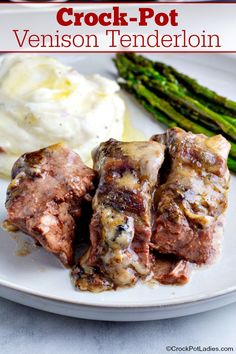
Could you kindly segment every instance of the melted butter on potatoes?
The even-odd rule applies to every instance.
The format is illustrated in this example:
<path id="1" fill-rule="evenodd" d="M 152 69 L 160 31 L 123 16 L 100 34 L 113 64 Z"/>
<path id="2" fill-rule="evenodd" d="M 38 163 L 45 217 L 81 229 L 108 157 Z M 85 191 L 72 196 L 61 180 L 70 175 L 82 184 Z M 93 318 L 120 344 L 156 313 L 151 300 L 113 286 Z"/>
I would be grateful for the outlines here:
<path id="1" fill-rule="evenodd" d="M 121 140 L 124 128 L 124 113 L 125 109 L 123 101 L 118 95 L 119 87 L 116 83 L 97 74 L 85 77 L 72 68 L 63 64 L 56 59 L 44 56 L 19 54 L 1 56 L 0 66 L 0 174 L 8 175 L 15 160 L 25 152 L 36 150 L 55 143 L 63 142 L 80 154 L 82 159 L 87 163 L 90 159 L 91 150 L 101 142 L 112 137 Z"/>

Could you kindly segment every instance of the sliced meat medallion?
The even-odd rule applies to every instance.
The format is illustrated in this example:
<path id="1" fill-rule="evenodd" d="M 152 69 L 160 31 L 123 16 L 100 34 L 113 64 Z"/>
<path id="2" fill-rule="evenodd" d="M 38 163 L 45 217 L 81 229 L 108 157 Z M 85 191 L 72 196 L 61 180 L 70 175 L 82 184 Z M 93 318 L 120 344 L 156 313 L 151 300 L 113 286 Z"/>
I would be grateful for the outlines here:
<path id="1" fill-rule="evenodd" d="M 57 255 L 66 266 L 73 264 L 73 245 L 75 234 L 76 223 L 81 213 L 81 208 L 84 201 L 92 199 L 89 193 L 94 189 L 93 182 L 96 173 L 91 169 L 85 166 L 78 155 L 61 144 L 57 144 L 35 152 L 25 154 L 16 161 L 12 171 L 12 181 L 8 187 L 6 206 L 8 213 L 8 218 L 11 223 L 34 238 L 47 250 Z"/>
<path id="2" fill-rule="evenodd" d="M 133 285 L 139 278 L 147 275 L 150 271 L 149 244 L 151 236 L 151 213 L 153 192 L 157 182 L 159 170 L 163 162 L 165 145 L 154 142 L 136 142 L 124 143 L 112 139 L 99 146 L 94 155 L 94 168 L 98 172 L 100 179 L 99 185 L 93 201 L 93 209 L 94 213 L 90 227 L 91 247 L 75 269 L 72 274 L 78 287 L 83 290 L 100 291 L 111 289 L 118 287 Z"/>
<path id="3" fill-rule="evenodd" d="M 227 206 L 227 194 L 229 186 L 229 172 L 227 166 L 227 157 L 230 149 L 230 145 L 225 138 L 220 135 L 209 138 L 201 134 L 197 135 L 178 128 L 169 129 L 166 134 L 154 136 L 151 140 L 166 143 L 167 149 L 167 159 L 170 165 L 165 167 L 168 172 L 165 177 L 165 181 L 157 191 L 155 203 L 156 207 L 156 218 L 152 240 L 152 246 L 161 253 L 173 254 L 186 260 L 200 264 L 213 261 L 219 250 L 219 243 L 222 232 L 223 220 L 223 216 Z"/>

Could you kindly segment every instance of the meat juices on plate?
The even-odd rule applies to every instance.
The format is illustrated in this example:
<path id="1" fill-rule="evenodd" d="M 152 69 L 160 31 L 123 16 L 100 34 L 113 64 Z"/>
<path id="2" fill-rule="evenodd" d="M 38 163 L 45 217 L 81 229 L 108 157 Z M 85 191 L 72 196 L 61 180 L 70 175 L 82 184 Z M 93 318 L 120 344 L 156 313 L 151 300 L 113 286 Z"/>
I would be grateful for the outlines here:
<path id="1" fill-rule="evenodd" d="M 156 212 L 156 217 L 152 239 L 152 245 L 159 253 L 172 254 L 184 259 L 198 264 L 202 264 L 212 262 L 219 251 L 220 236 L 223 230 L 223 216 L 227 206 L 227 194 L 229 187 L 229 172 L 227 166 L 227 159 L 230 148 L 230 145 L 225 138 L 220 135 L 209 138 L 201 134 L 193 134 L 178 128 L 168 129 L 165 134 L 153 136 L 151 140 L 166 144 L 167 148 L 167 157 L 170 162 L 169 169 L 166 178 L 165 183 L 158 188 L 155 198 Z"/>
<path id="2" fill-rule="evenodd" d="M 57 144 L 40 150 L 35 152 L 25 154 L 17 160 L 12 169 L 12 181 L 8 188 L 6 206 L 8 213 L 8 218 L 10 222 L 21 230 L 30 235 L 35 239 L 47 250 L 58 256 L 64 265 L 68 266 L 73 264 L 74 251 L 73 246 L 75 235 L 76 224 L 81 214 L 82 205 L 85 200 L 91 201 L 90 193 L 94 188 L 93 181 L 95 177 L 95 172 L 91 169 L 85 166 L 78 155 L 61 144 Z"/>
<path id="3" fill-rule="evenodd" d="M 74 269 L 72 273 L 76 286 L 82 290 L 101 291 L 135 284 L 139 277 L 145 277 L 150 271 L 150 265 L 149 244 L 151 236 L 151 214 L 153 193 L 157 183 L 158 173 L 164 159 L 165 146 L 155 142 L 136 142 L 124 143 L 112 139 L 100 145 L 94 154 L 94 167 L 100 178 L 99 185 L 93 201 L 93 208 L 94 212 L 90 226 L 91 247 Z"/>

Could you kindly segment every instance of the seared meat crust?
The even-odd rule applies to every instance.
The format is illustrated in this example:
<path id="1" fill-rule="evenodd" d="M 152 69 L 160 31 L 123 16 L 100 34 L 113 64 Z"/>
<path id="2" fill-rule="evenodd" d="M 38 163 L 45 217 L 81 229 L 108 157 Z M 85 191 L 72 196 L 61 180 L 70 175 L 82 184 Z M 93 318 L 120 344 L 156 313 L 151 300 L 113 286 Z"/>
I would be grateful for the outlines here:
<path id="1" fill-rule="evenodd" d="M 87 254 L 81 259 L 80 263 L 73 273 L 76 277 L 76 285 L 83 290 L 101 291 L 121 286 L 129 286 L 135 283 L 139 277 L 145 276 L 150 272 L 149 243 L 151 236 L 151 213 L 153 192 L 157 182 L 158 173 L 164 158 L 164 145 L 153 142 L 143 142 L 123 143 L 112 139 L 100 145 L 94 154 L 94 167 L 100 178 L 99 185 L 93 201 L 93 207 L 94 213 L 90 227 L 91 246 Z"/>
<path id="2" fill-rule="evenodd" d="M 226 209 L 227 205 L 227 194 L 229 186 L 229 172 L 227 166 L 227 158 L 230 146 L 226 139 L 219 135 L 211 138 L 201 135 L 196 135 L 178 128 L 169 129 L 166 134 L 153 136 L 152 140 L 167 144 L 167 152 L 170 163 L 170 171 L 166 178 L 165 183 L 158 188 L 155 199 L 156 213 L 156 218 L 152 240 L 153 247 L 160 253 L 174 254 L 179 257 L 200 264 L 210 262 L 214 259 L 218 252 L 219 248 L 219 237 L 222 232 L 222 215 Z"/>
<path id="3" fill-rule="evenodd" d="M 35 152 L 25 154 L 17 160 L 12 169 L 12 181 L 8 187 L 6 206 L 10 222 L 26 233 L 30 235 L 34 238 L 47 250 L 58 256 L 65 266 L 73 265 L 73 245 L 75 234 L 76 223 L 81 214 L 81 209 L 85 200 L 91 201 L 90 193 L 94 188 L 93 182 L 95 177 L 95 172 L 91 169 L 85 166 L 78 155 L 59 143 Z"/>

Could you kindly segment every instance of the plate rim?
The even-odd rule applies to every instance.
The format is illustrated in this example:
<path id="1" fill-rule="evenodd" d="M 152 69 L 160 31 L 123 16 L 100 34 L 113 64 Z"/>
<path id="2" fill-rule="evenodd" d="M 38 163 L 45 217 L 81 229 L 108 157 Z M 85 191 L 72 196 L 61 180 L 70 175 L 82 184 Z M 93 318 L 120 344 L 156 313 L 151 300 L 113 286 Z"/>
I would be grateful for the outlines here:
<path id="1" fill-rule="evenodd" d="M 197 296 L 191 300 L 187 300 L 183 297 L 176 301 L 171 300 L 171 303 L 157 304 L 148 304 L 143 302 L 135 304 L 122 304 L 118 303 L 110 304 L 106 304 L 99 302 L 92 303 L 84 301 L 68 300 L 67 299 L 52 295 L 47 295 L 23 286 L 16 285 L 8 281 L 0 279 L 0 287 L 2 287 L 19 292 L 25 295 L 35 296 L 45 300 L 53 301 L 57 303 L 69 305 L 73 305 L 82 306 L 93 308 L 124 309 L 133 309 L 164 308 L 173 307 L 181 305 L 189 306 L 187 305 L 194 305 L 206 301 L 213 301 L 224 297 L 227 295 L 236 295 L 236 285 L 231 287 L 227 289 L 217 291 L 211 296 L 206 294 Z M 79 293 L 81 291 L 74 288 L 74 291 Z M 121 291 L 125 291 L 125 289 L 121 289 Z M 161 286 L 166 286 L 164 285 L 158 285 Z M 120 291 L 119 290 L 114 291 Z M 235 300 L 236 303 L 236 297 Z"/>
<path id="2" fill-rule="evenodd" d="M 161 309 L 173 309 L 177 307 L 185 307 L 192 306 L 200 304 L 207 302 L 211 302 L 219 300 L 224 298 L 227 296 L 233 296 L 234 300 L 231 302 L 236 302 L 236 284 L 226 288 L 206 293 L 204 291 L 197 295 L 190 295 L 181 297 L 177 300 L 175 300 L 175 297 L 169 298 L 169 302 L 162 303 L 158 302 L 155 303 L 156 299 L 151 303 L 146 303 L 145 300 L 134 304 L 130 303 L 116 303 L 116 301 L 113 303 L 108 303 L 104 302 L 99 298 L 91 303 L 91 300 L 87 300 L 85 299 L 81 300 L 78 294 L 78 299 L 70 299 L 63 297 L 43 293 L 43 292 L 35 289 L 31 289 L 30 287 L 21 285 L 4 279 L 0 279 L 0 287 L 14 291 L 22 294 L 23 295 L 36 297 L 47 301 L 51 301 L 59 305 L 73 306 L 82 307 L 86 307 L 92 309 L 98 309 L 100 310 L 105 308 L 109 310 L 128 309 L 136 310 Z M 231 55 L 223 53 L 221 55 L 225 57 L 231 57 L 235 62 L 236 55 Z M 74 290 L 74 292 L 80 293 L 80 290 Z M 126 291 L 121 289 L 116 291 Z M 13 301 L 17 302 L 17 299 Z M 8 179 L 4 179 L 5 181 Z M 1 297 L 1 290 L 0 295 Z M 64 55 L 66 54 L 62 53 Z"/>

